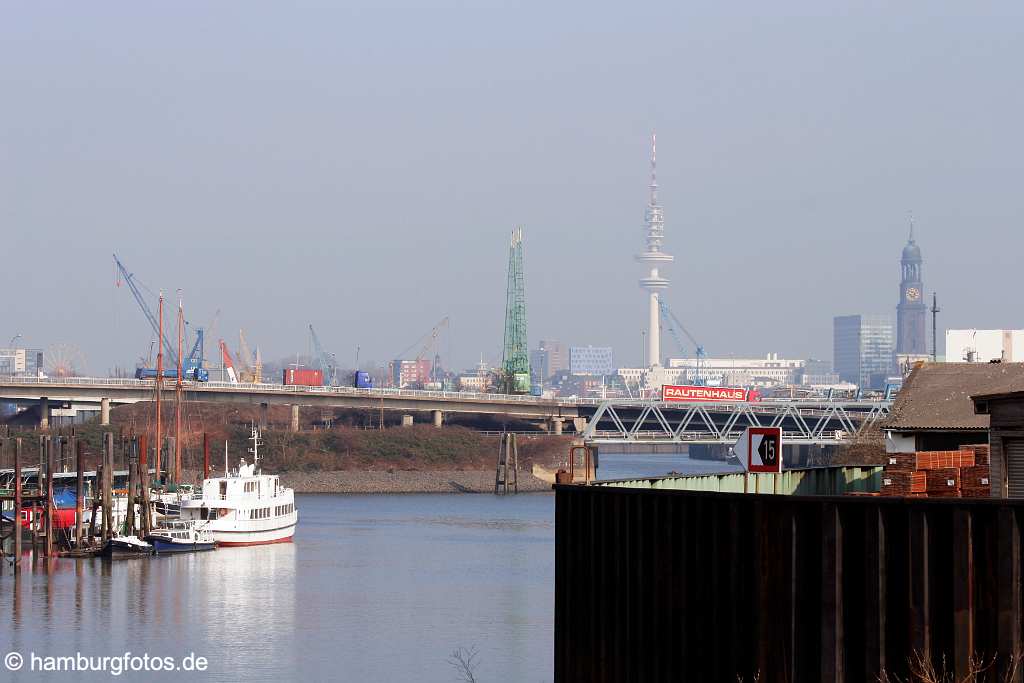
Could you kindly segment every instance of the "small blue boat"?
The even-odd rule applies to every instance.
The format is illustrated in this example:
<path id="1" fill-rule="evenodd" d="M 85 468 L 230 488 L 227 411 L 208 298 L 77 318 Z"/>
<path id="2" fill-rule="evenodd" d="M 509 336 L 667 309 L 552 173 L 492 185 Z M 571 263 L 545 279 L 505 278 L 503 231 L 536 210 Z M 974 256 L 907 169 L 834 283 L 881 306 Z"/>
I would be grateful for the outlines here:
<path id="1" fill-rule="evenodd" d="M 204 529 L 198 528 L 195 520 L 180 520 L 178 521 L 170 521 L 159 527 L 155 528 L 144 539 L 153 546 L 154 554 L 164 554 L 207 551 L 216 549 L 216 543 L 211 533 Z"/>

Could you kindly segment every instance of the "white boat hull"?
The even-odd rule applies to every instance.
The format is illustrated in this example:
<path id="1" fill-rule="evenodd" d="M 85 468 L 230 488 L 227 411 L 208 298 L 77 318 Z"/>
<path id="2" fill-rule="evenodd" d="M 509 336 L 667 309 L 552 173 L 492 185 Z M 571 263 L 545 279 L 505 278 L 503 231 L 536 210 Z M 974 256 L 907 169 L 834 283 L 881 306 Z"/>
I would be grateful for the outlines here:
<path id="1" fill-rule="evenodd" d="M 225 530 L 219 531 L 211 529 L 213 537 L 221 547 L 247 546 L 291 542 L 294 535 L 295 525 L 294 523 L 287 526 L 274 529 L 246 531 Z"/>

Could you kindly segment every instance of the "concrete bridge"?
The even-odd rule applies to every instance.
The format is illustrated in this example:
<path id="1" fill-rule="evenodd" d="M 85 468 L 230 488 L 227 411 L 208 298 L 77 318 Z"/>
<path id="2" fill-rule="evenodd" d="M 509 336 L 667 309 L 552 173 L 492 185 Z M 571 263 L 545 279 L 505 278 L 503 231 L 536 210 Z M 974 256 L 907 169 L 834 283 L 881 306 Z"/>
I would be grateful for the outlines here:
<path id="1" fill-rule="evenodd" d="M 580 409 L 587 406 L 592 413 L 599 400 L 566 398 L 550 399 L 531 396 L 462 392 L 408 390 L 404 389 L 359 389 L 348 387 L 318 387 L 216 382 L 201 383 L 185 381 L 185 400 L 210 403 L 258 404 L 265 412 L 270 405 L 290 405 L 292 428 L 298 430 L 300 408 L 384 409 L 406 413 L 430 413 L 433 424 L 441 427 L 446 413 L 476 414 L 539 422 L 554 433 L 561 434 L 566 421 L 585 416 Z M 99 410 L 101 424 L 109 424 L 110 406 L 154 400 L 153 380 L 91 378 L 47 379 L 15 377 L 0 377 L 0 401 L 40 406 L 40 427 L 48 426 L 52 409 Z M 165 387 L 173 389 L 172 380 L 165 382 Z"/>
<path id="2" fill-rule="evenodd" d="M 338 387 L 318 387 L 216 382 L 184 382 L 187 401 L 258 405 L 263 409 L 262 420 L 265 424 L 268 406 L 291 405 L 291 428 L 298 430 L 300 408 L 340 408 L 400 411 L 411 421 L 411 414 L 429 414 L 432 424 L 441 427 L 447 414 L 474 414 L 532 422 L 556 435 L 569 428 L 593 444 L 732 444 L 746 426 L 781 426 L 788 443 L 838 444 L 887 415 L 889 403 L 874 401 L 835 402 L 822 400 L 764 400 L 752 403 L 666 402 L 622 399 L 556 398 L 484 393 Z M 0 402 L 40 406 L 40 426 L 47 426 L 52 409 L 98 410 L 101 424 L 109 424 L 110 406 L 153 400 L 153 380 L 89 378 L 51 379 L 0 377 Z"/>

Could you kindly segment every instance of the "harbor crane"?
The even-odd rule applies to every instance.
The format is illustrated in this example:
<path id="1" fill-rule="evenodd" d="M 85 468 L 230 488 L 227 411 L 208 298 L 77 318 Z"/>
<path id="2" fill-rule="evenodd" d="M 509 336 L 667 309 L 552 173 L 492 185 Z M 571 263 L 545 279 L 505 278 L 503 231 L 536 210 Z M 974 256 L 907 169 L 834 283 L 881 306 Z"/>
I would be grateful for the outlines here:
<path id="1" fill-rule="evenodd" d="M 398 359 L 402 359 L 414 349 L 419 349 L 413 360 L 417 363 L 426 357 L 432 357 L 432 365 L 429 377 L 432 381 L 438 376 L 440 361 L 439 355 L 436 351 L 437 340 L 442 330 L 448 327 L 449 323 L 449 317 L 445 315 L 433 328 L 418 339 L 394 358 Z"/>
<path id="2" fill-rule="evenodd" d="M 158 322 L 135 280 L 134 274 L 128 272 L 125 266 L 114 253 L 113 257 L 119 276 L 116 283 L 119 287 L 122 280 L 126 283 L 134 298 L 150 324 L 170 361 L 162 376 L 166 378 L 177 378 L 178 353 L 165 332 L 161 335 Z M 182 359 L 181 365 L 183 378 L 199 381 L 208 381 L 208 372 L 203 366 L 203 353 L 204 335 L 201 327 L 196 331 L 196 340 L 188 356 Z M 141 367 L 136 370 L 136 379 L 150 379 L 156 377 L 156 369 Z"/>
<path id="3" fill-rule="evenodd" d="M 251 351 L 246 341 L 243 330 L 239 330 L 239 350 L 237 359 L 238 363 L 238 369 L 240 381 L 251 383 L 261 383 L 262 379 L 262 362 L 258 346 L 255 354 Z"/>
<path id="4" fill-rule="evenodd" d="M 659 299 L 660 312 L 666 328 L 672 336 L 683 355 L 687 353 L 686 348 L 678 334 L 677 327 L 683 332 L 692 344 L 695 350 L 696 365 L 694 381 L 696 385 L 703 385 L 705 380 L 703 371 L 706 357 L 705 349 L 686 328 L 665 302 Z"/>
<path id="5" fill-rule="evenodd" d="M 338 386 L 336 355 L 325 352 L 320 343 L 312 324 L 310 324 L 309 329 L 315 363 L 322 372 L 323 380 L 325 386 Z"/>
<path id="6" fill-rule="evenodd" d="M 219 343 L 222 359 L 222 364 L 227 376 L 228 381 L 233 384 L 238 384 L 238 377 L 235 371 L 231 356 L 225 343 L 222 338 Z"/>

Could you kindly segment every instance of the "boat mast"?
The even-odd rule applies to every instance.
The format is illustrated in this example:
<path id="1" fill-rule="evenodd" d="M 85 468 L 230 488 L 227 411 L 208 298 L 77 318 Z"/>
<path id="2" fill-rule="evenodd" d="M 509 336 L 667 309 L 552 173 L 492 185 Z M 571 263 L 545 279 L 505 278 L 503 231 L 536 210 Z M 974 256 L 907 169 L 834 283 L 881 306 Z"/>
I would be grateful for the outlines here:
<path id="1" fill-rule="evenodd" d="M 250 450 L 253 456 L 253 464 L 255 473 L 259 475 L 259 466 L 258 464 L 259 460 L 258 447 L 261 443 L 260 438 L 260 430 L 254 426 L 252 428 L 252 435 L 251 439 L 253 443 L 253 446 Z"/>
<path id="2" fill-rule="evenodd" d="M 179 289 L 179 303 L 177 324 L 178 340 L 178 346 L 177 377 L 175 393 L 175 450 L 174 473 L 174 483 L 179 482 L 181 477 L 181 421 L 182 385 L 182 364 L 183 342 L 182 338 L 183 330 L 183 305 Z"/>
<path id="3" fill-rule="evenodd" d="M 155 409 L 156 413 L 155 436 L 155 475 L 158 482 L 160 481 L 161 463 L 161 391 L 163 367 L 163 345 L 158 343 L 158 348 L 155 383 Z M 159 297 L 158 330 L 159 339 L 163 340 L 163 313 L 164 297 L 161 290 Z"/>

